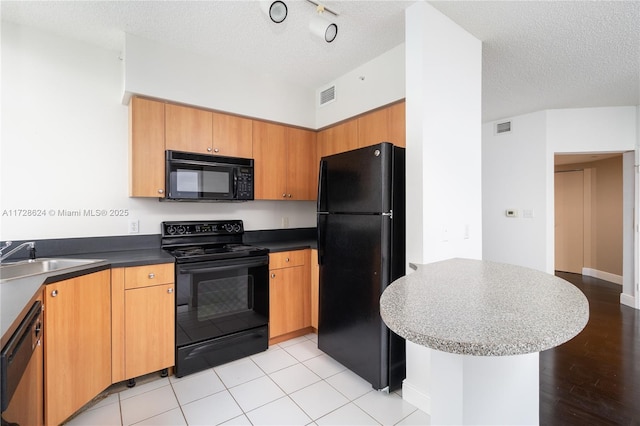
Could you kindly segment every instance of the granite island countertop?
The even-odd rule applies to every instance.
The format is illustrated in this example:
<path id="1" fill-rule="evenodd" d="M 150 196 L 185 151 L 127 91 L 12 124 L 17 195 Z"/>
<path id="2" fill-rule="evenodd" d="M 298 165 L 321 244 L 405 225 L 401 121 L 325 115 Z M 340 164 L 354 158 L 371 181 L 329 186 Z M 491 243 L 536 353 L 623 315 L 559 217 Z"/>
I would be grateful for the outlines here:
<path id="1" fill-rule="evenodd" d="M 518 266 L 486 261 L 466 259 L 452 259 L 418 266 L 416 271 L 393 282 L 384 292 L 380 300 L 381 315 L 383 320 L 391 330 L 411 342 L 444 352 L 467 355 L 492 356 L 518 355 L 546 350 L 564 343 L 578 334 L 585 326 L 589 317 L 589 308 L 587 299 L 579 289 L 561 278 L 539 271 Z"/>

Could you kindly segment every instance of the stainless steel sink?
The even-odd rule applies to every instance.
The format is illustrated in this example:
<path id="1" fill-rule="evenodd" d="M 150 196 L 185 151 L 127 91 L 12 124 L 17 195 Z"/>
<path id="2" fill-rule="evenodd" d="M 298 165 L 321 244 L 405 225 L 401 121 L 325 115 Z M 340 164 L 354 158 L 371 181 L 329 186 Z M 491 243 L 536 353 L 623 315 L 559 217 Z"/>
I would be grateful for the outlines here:
<path id="1" fill-rule="evenodd" d="M 93 264 L 104 263 L 104 260 L 89 259 L 51 258 L 41 258 L 43 259 L 28 260 L 0 265 L 0 283 L 11 280 L 37 275 L 60 271 L 61 272 L 72 271 L 75 269 L 80 269 Z"/>

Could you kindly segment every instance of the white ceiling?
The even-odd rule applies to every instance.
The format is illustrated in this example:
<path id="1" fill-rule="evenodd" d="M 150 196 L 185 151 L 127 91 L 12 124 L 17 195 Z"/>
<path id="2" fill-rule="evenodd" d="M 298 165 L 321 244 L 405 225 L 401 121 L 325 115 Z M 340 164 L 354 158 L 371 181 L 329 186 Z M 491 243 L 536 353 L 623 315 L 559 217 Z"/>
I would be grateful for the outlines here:
<path id="1" fill-rule="evenodd" d="M 284 0 L 290 10 L 283 24 L 273 24 L 262 14 L 256 1 L 2 1 L 0 11 L 4 20 L 37 27 L 76 38 L 116 51 L 123 50 L 124 34 L 129 33 L 255 69 L 257 73 L 277 75 L 289 81 L 315 89 L 404 42 L 404 10 L 412 1 L 325 1 L 325 5 L 338 13 L 337 17 L 324 13 L 337 23 L 339 30 L 335 42 L 328 44 L 309 33 L 308 22 L 315 13 L 315 6 L 304 0 Z M 483 42 L 483 122 L 545 109 L 606 106 L 640 105 L 640 1 L 432 1 L 431 4 Z"/>

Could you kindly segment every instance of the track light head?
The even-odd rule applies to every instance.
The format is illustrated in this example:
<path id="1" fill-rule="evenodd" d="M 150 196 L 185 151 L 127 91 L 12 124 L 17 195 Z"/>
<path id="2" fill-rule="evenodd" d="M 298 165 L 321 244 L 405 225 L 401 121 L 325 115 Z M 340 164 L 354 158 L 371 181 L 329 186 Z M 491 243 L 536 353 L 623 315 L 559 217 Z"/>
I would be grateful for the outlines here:
<path id="1" fill-rule="evenodd" d="M 282 1 L 278 0 L 274 1 L 268 0 L 262 0 L 260 3 L 261 8 L 266 15 L 275 23 L 282 23 L 286 19 L 288 11 L 286 4 Z"/>
<path id="2" fill-rule="evenodd" d="M 338 28 L 336 24 L 332 23 L 325 19 L 320 16 L 314 16 L 310 22 L 309 27 L 310 31 L 314 34 L 324 39 L 328 43 L 334 41 L 337 35 Z"/>

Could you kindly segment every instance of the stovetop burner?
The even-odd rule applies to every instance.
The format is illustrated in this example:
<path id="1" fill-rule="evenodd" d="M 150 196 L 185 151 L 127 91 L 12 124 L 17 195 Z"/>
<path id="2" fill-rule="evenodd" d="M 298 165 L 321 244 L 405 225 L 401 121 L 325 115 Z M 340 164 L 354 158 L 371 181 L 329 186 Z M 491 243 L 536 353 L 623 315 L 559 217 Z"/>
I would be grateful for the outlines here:
<path id="1" fill-rule="evenodd" d="M 162 248 L 168 251 L 179 263 L 257 256 L 268 254 L 268 249 L 244 244 L 241 239 L 244 232 L 242 220 L 233 220 L 231 221 L 204 221 L 162 222 Z"/>

